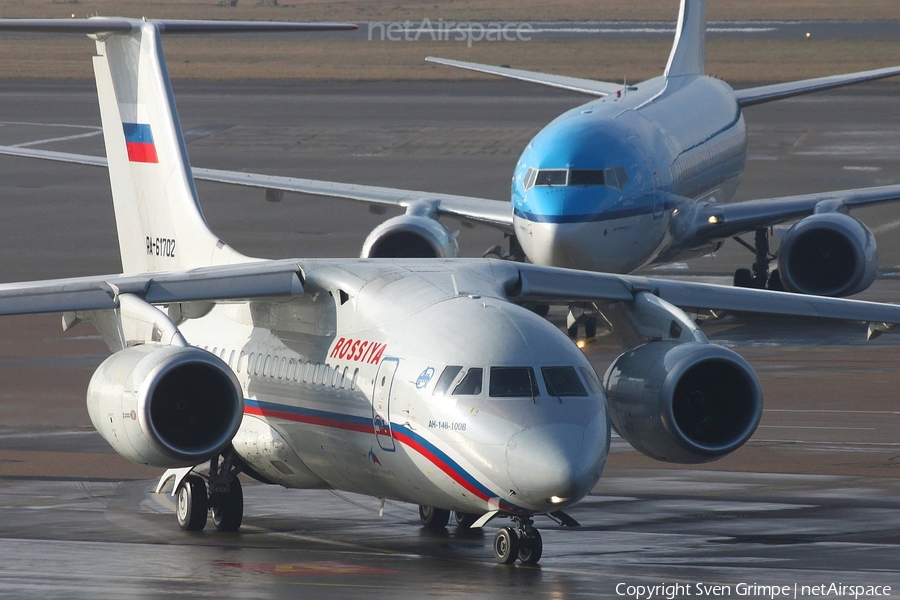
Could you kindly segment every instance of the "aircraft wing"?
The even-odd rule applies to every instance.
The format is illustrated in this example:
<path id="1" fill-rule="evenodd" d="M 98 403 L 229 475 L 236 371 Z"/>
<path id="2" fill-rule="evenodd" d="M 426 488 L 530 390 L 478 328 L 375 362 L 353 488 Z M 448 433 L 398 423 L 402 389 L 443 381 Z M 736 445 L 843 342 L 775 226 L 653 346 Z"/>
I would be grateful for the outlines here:
<path id="1" fill-rule="evenodd" d="M 506 289 L 511 299 L 563 303 L 579 301 L 631 302 L 639 292 L 649 292 L 682 309 L 703 309 L 763 314 L 778 316 L 822 318 L 866 322 L 873 324 L 900 324 L 900 305 L 805 295 L 782 292 L 624 275 L 617 275 L 517 264 L 518 279 Z M 876 330 L 870 327 L 870 337 L 877 336 Z M 887 328 L 879 328 L 878 333 Z"/>
<path id="2" fill-rule="evenodd" d="M 819 91 L 900 75 L 900 66 L 832 76 L 762 86 L 734 91 L 736 100 L 741 107 L 745 107 Z"/>
<path id="3" fill-rule="evenodd" d="M 133 294 L 152 304 L 164 304 L 197 301 L 238 301 L 264 297 L 287 297 L 303 294 L 298 262 L 289 260 L 260 261 L 179 271 L 167 272 L 94 276 L 29 282 L 0 284 L 0 315 L 24 314 L 113 309 L 118 307 L 118 297 L 122 294 Z"/>
<path id="4" fill-rule="evenodd" d="M 192 172 L 195 180 L 208 181 L 279 191 L 293 192 L 353 200 L 370 204 L 406 208 L 419 201 L 427 202 L 436 215 L 485 224 L 507 232 L 513 232 L 513 222 L 511 204 L 503 201 L 455 195 L 297 178 L 200 168 L 193 167 Z M 86 165 L 107 167 L 107 161 L 105 157 L 76 154 L 12 146 L 0 146 L 0 154 L 49 160 Z"/>
<path id="5" fill-rule="evenodd" d="M 617 93 L 623 88 L 623 84 L 598 81 L 522 70 L 433 57 L 427 57 L 426 61 L 478 72 L 505 77 L 601 97 Z"/>
<path id="6" fill-rule="evenodd" d="M 900 201 L 900 185 L 883 186 L 753 200 L 722 204 L 707 204 L 697 215 L 694 243 L 722 239 L 807 216 L 817 212 L 833 212 L 845 208 L 857 208 L 884 203 Z"/>

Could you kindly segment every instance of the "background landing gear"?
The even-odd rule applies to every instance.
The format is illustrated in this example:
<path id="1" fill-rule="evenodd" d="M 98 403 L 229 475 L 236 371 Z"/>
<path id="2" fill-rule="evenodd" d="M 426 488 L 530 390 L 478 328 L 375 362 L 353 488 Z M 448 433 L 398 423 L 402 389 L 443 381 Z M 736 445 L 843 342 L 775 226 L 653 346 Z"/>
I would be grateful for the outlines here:
<path id="1" fill-rule="evenodd" d="M 775 290 L 780 292 L 784 289 L 777 269 L 769 270 L 770 263 L 778 257 L 770 253 L 769 244 L 769 229 L 765 228 L 755 229 L 755 243 L 751 245 L 737 236 L 733 237 L 734 240 L 754 253 L 756 257 L 751 269 L 745 268 L 737 269 L 734 274 L 733 285 L 737 287 Z"/>

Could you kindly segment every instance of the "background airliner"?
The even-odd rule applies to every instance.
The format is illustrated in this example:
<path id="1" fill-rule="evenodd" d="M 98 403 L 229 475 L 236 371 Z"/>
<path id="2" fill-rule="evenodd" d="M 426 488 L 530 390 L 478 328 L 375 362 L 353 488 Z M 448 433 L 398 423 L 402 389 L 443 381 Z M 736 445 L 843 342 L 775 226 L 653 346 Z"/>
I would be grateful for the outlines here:
<path id="1" fill-rule="evenodd" d="M 210 231 L 201 211 L 161 47 L 160 33 L 322 29 L 329 25 L 92 19 L 0 20 L 0 31 L 89 33 L 97 42 L 94 66 L 123 273 L 0 285 L 0 314 L 60 312 L 65 329 L 87 320 L 97 328 L 112 353 L 94 373 L 87 391 L 88 412 L 96 429 L 119 454 L 137 463 L 167 469 L 158 488 L 173 480 L 177 519 L 183 530 L 203 530 L 210 512 L 217 530 L 236 531 L 243 521 L 242 472 L 265 483 L 297 488 L 333 488 L 418 504 L 423 525 L 443 529 L 454 510 L 463 525 L 479 527 L 498 516 L 512 519 L 493 536 L 493 553 L 500 563 L 538 563 L 543 545 L 533 517 L 544 514 L 572 523 L 562 510 L 584 497 L 596 484 L 606 463 L 612 426 L 638 450 L 660 461 L 694 463 L 715 460 L 739 448 L 755 431 L 762 413 L 762 388 L 752 368 L 735 352 L 711 343 L 679 306 L 867 321 L 871 337 L 900 322 L 900 306 L 579 271 L 489 259 L 255 259 L 240 254 Z M 580 350 L 558 329 L 519 304 L 534 302 L 594 302 L 625 351 L 614 361 L 601 382 Z"/>
<path id="2" fill-rule="evenodd" d="M 869 287 L 877 274 L 878 256 L 875 238 L 867 226 L 849 214 L 850 209 L 900 199 L 900 185 L 887 186 L 727 203 L 738 186 L 747 158 L 747 136 L 742 107 L 900 74 L 897 67 L 733 91 L 727 83 L 705 75 L 706 0 L 682 0 L 675 40 L 664 75 L 630 86 L 442 59 L 428 58 L 435 62 L 579 92 L 598 98 L 560 115 L 533 138 L 522 154 L 512 176 L 511 202 L 404 190 L 195 168 L 194 178 L 265 188 L 270 199 L 285 190 L 405 207 L 406 212 L 377 226 L 364 242 L 361 257 L 456 257 L 459 253 L 455 232 L 439 221 L 441 217 L 490 225 L 509 234 L 509 252 L 498 247 L 492 253 L 537 264 L 618 273 L 704 255 L 719 248 L 730 237 L 754 232 L 752 247 L 756 257 L 751 267 L 736 271 L 734 285 L 831 296 L 849 296 Z M 102 165 L 105 159 L 20 148 L 0 148 L 0 152 Z M 797 221 L 784 236 L 775 254 L 770 247 L 769 232 L 774 224 Z M 777 259 L 777 269 L 770 271 L 770 263 Z"/>

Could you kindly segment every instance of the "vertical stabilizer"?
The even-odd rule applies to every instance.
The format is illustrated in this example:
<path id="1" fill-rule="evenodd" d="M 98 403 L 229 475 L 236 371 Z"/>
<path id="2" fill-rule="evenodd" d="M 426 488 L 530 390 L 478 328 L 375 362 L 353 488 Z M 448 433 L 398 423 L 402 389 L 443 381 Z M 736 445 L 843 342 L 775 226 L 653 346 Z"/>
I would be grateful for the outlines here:
<path id="1" fill-rule="evenodd" d="M 125 273 L 179 269 L 230 263 L 247 260 L 219 240 L 209 229 L 200 208 L 162 51 L 158 27 L 153 23 L 135 21 L 133 30 L 127 33 L 109 33 L 96 36 L 98 55 L 93 58 L 123 269 Z"/>
<path id="2" fill-rule="evenodd" d="M 706 0 L 681 0 L 679 16 L 674 43 L 665 72 L 665 77 L 705 75 L 705 64 L 706 10 Z"/>

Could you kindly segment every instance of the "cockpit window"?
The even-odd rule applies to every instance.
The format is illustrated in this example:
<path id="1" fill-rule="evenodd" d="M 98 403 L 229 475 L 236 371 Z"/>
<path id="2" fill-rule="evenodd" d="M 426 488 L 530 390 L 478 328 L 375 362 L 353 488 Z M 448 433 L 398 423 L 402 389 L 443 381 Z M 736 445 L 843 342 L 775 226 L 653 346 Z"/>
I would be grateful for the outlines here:
<path id="1" fill-rule="evenodd" d="M 604 170 L 606 183 L 609 187 L 620 191 L 627 185 L 628 181 L 627 175 L 623 167 L 620 166 Z"/>
<path id="2" fill-rule="evenodd" d="M 569 185 L 604 185 L 605 183 L 604 170 L 572 169 L 570 172 Z"/>
<path id="3" fill-rule="evenodd" d="M 537 172 L 537 176 L 534 185 L 539 186 L 565 186 L 567 183 L 568 170 L 564 169 L 545 169 Z"/>
<path id="4" fill-rule="evenodd" d="M 529 367 L 491 367 L 489 393 L 489 397 L 519 397 L 534 398 L 540 395 L 533 369 Z"/>
<path id="5" fill-rule="evenodd" d="M 534 167 L 529 167 L 526 174 L 524 181 L 524 190 L 526 191 L 533 187 L 536 179 L 537 171 Z"/>
<path id="6" fill-rule="evenodd" d="M 451 394 L 455 396 L 462 395 L 480 395 L 482 390 L 483 369 L 474 367 L 469 369 L 463 379 L 455 388 Z"/>
<path id="7" fill-rule="evenodd" d="M 584 379 L 587 383 L 592 393 L 599 395 L 603 395 L 603 389 L 594 372 L 586 367 L 579 367 L 580 370 Z"/>
<path id="8" fill-rule="evenodd" d="M 451 365 L 446 367 L 441 374 L 435 386 L 433 393 L 435 395 L 446 395 L 451 384 L 462 369 L 462 366 Z"/>
<path id="9" fill-rule="evenodd" d="M 526 191 L 535 186 L 607 186 L 620 192 L 628 183 L 628 178 L 623 166 L 604 169 L 547 169 L 537 170 L 529 167 L 524 180 L 524 190 Z"/>
<path id="10" fill-rule="evenodd" d="M 548 392 L 551 396 L 587 396 L 588 394 L 583 385 L 574 367 L 568 366 L 562 367 L 543 367 L 541 369 Z"/>

